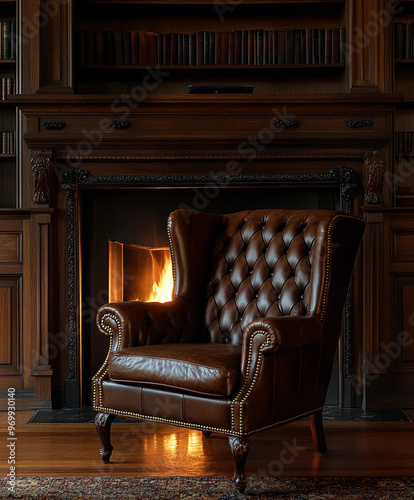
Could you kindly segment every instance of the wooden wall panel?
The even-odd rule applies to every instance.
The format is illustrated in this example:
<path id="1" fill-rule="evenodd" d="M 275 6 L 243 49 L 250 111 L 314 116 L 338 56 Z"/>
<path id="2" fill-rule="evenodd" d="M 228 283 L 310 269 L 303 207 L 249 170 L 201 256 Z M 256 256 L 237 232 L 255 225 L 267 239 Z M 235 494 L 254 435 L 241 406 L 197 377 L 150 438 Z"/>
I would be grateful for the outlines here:
<path id="1" fill-rule="evenodd" d="M 22 249 L 21 232 L 2 232 L 0 235 L 0 262 L 3 264 L 13 264 L 22 263 Z"/>
<path id="2" fill-rule="evenodd" d="M 18 383 L 21 376 L 21 329 L 20 312 L 21 302 L 20 298 L 21 290 L 21 276 L 0 276 L 0 387 L 7 385 L 9 380 L 12 385 Z"/>
<path id="3" fill-rule="evenodd" d="M 414 283 L 407 285 L 403 286 L 402 291 L 402 323 L 403 331 L 408 333 L 407 340 L 403 348 L 403 361 L 414 362 L 414 291 Z"/>
<path id="4" fill-rule="evenodd" d="M 11 298 L 11 291 L 10 287 L 0 287 L 0 361 L 0 365 L 12 365 L 12 344 L 13 334 L 11 320 L 11 309 L 12 305 Z"/>

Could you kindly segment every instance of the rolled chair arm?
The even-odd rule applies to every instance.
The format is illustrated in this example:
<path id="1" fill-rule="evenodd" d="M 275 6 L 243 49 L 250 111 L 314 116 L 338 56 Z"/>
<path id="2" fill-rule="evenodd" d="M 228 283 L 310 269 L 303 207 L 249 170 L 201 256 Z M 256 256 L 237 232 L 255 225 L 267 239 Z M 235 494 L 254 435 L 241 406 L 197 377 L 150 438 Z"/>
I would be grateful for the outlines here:
<path id="1" fill-rule="evenodd" d="M 242 356 L 241 365 L 242 373 L 245 374 L 248 367 L 255 363 L 259 354 L 267 355 L 278 352 L 283 352 L 293 350 L 302 346 L 318 342 L 322 340 L 322 324 L 319 318 L 315 316 L 284 316 L 282 317 L 267 317 L 258 319 L 251 322 L 247 327 L 243 333 Z"/>
<path id="2" fill-rule="evenodd" d="M 156 344 L 162 342 L 169 342 L 180 341 L 185 332 L 185 328 L 190 322 L 188 318 L 193 308 L 187 304 L 187 300 L 176 297 L 173 301 L 164 303 L 152 302 L 129 301 L 106 304 L 98 310 L 96 320 L 98 328 L 101 333 L 112 337 L 111 350 L 117 350 L 135 346 Z"/>

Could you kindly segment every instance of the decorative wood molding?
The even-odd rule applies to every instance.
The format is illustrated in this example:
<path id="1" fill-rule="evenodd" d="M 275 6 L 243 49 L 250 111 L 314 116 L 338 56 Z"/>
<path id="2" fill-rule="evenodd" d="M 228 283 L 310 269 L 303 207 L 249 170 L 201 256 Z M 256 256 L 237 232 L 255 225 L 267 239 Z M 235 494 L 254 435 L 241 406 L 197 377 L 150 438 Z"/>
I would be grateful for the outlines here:
<path id="1" fill-rule="evenodd" d="M 43 127 L 48 130 L 62 130 L 64 127 L 65 129 L 66 123 L 63 121 L 48 121 L 43 124 Z"/>
<path id="2" fill-rule="evenodd" d="M 45 204 L 49 203 L 50 197 L 49 177 L 52 164 L 52 154 L 51 150 L 33 150 L 30 162 L 35 183 L 35 190 L 33 200 L 36 204 Z"/>
<path id="3" fill-rule="evenodd" d="M 287 129 L 294 128 L 298 128 L 300 124 L 300 122 L 296 120 L 282 120 L 279 119 L 275 120 L 275 126 L 278 128 L 289 128 Z"/>
<path id="4" fill-rule="evenodd" d="M 347 126 L 352 129 L 361 128 L 368 128 L 373 126 L 373 122 L 372 122 L 369 120 L 350 120 L 347 122 Z"/>
<path id="5" fill-rule="evenodd" d="M 77 284 L 77 262 L 76 243 L 77 239 L 76 230 L 76 185 L 67 184 L 62 186 L 67 196 L 67 263 L 68 309 L 68 324 L 67 328 L 68 338 L 68 357 L 67 380 L 72 381 L 76 381 L 77 339 L 78 326 L 77 319 L 77 299 L 78 295 Z"/>
<path id="6" fill-rule="evenodd" d="M 382 152 L 378 151 L 374 151 L 364 154 L 364 199 L 367 204 L 380 204 L 384 202 L 383 187 L 385 179 L 386 163 Z"/>
<path id="7" fill-rule="evenodd" d="M 72 164 L 77 163 L 97 162 L 108 161 L 150 161 L 171 160 L 175 161 L 196 160 L 245 160 L 245 155 L 235 153 L 227 154 L 201 154 L 197 155 L 191 154 L 167 154 L 117 155 L 95 155 L 83 156 L 55 155 L 56 160 L 72 162 Z M 305 153 L 285 154 L 265 154 L 257 153 L 255 158 L 259 160 L 281 160 L 285 159 L 312 160 L 331 160 L 362 161 L 364 157 L 363 154 L 358 154 L 354 153 L 350 154 L 341 154 L 333 153 L 326 154 L 322 153 L 314 154 Z"/>
<path id="8" fill-rule="evenodd" d="M 114 129 L 126 129 L 130 128 L 131 124 L 132 123 L 126 120 L 113 120 L 109 122 L 109 126 Z"/>
<path id="9" fill-rule="evenodd" d="M 60 177 L 61 184 L 67 195 L 68 291 L 68 377 L 67 381 L 75 383 L 77 374 L 78 336 L 78 304 L 77 275 L 78 263 L 77 259 L 76 210 L 76 198 L 79 189 L 114 187 L 170 186 L 171 188 L 190 185 L 195 186 L 203 186 L 213 183 L 217 186 L 224 186 L 235 185 L 247 187 L 261 185 L 277 185 L 281 187 L 296 187 L 313 185 L 322 187 L 335 186 L 340 190 L 342 211 L 352 213 L 354 199 L 358 186 L 358 176 L 354 170 L 344 167 L 334 167 L 327 173 L 299 174 L 247 175 L 228 176 L 222 175 L 213 176 L 205 175 L 95 175 L 86 170 L 69 168 Z M 348 294 L 346 309 L 348 313 L 345 318 L 345 328 L 344 359 L 345 365 L 344 374 L 352 374 L 352 326 L 353 322 L 352 309 L 352 296 Z"/>

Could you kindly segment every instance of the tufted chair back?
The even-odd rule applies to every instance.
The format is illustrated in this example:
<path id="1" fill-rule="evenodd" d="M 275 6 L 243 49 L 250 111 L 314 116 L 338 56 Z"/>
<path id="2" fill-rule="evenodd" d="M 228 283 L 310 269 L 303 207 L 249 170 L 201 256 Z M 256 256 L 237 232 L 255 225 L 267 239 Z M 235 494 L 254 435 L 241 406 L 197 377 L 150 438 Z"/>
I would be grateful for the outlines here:
<path id="1" fill-rule="evenodd" d="M 247 211 L 223 216 L 221 230 L 217 238 L 213 249 L 211 274 L 207 287 L 206 305 L 204 319 L 204 333 L 209 342 L 240 344 L 243 331 L 250 322 L 258 318 L 294 315 L 303 316 L 310 312 L 311 294 L 318 294 L 318 283 L 311 287 L 311 281 L 318 231 L 323 234 L 324 230 L 324 218 L 328 218 L 326 211 L 296 211 L 279 209 Z"/>

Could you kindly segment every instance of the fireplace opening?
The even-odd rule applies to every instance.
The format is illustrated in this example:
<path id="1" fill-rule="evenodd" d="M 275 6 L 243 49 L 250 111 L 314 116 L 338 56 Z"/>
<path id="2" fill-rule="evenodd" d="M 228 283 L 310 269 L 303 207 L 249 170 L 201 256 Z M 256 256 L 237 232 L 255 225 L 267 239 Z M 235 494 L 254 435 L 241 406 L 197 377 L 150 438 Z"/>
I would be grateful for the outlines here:
<path id="1" fill-rule="evenodd" d="M 108 293 L 109 302 L 136 300 L 144 302 L 167 302 L 172 300 L 173 290 L 173 279 L 172 262 L 169 248 L 152 248 L 113 240 L 109 240 Z"/>
<path id="2" fill-rule="evenodd" d="M 79 355 L 81 403 L 87 406 L 91 404 L 90 380 L 100 367 L 107 354 L 109 340 L 98 332 L 95 321 L 97 309 L 108 301 L 127 300 L 153 300 L 142 298 L 158 279 L 158 270 L 165 255 L 169 255 L 167 224 L 168 215 L 177 208 L 193 208 L 214 213 L 228 213 L 250 209 L 271 208 L 340 210 L 340 188 L 336 185 L 320 185 L 304 184 L 297 187 L 268 185 L 264 186 L 233 186 L 221 187 L 215 196 L 208 199 L 208 203 L 201 207 L 197 203 L 197 195 L 203 189 L 195 187 L 176 188 L 170 187 L 139 187 L 102 189 L 85 188 L 80 191 L 80 263 L 80 297 L 81 319 Z M 337 358 L 327 398 L 326 404 L 338 406 L 340 378 Z M 143 285 L 143 274 L 150 275 L 150 285 Z M 143 258 L 152 263 L 145 272 L 142 262 Z M 123 260 L 121 270 L 115 271 L 115 263 Z"/>

